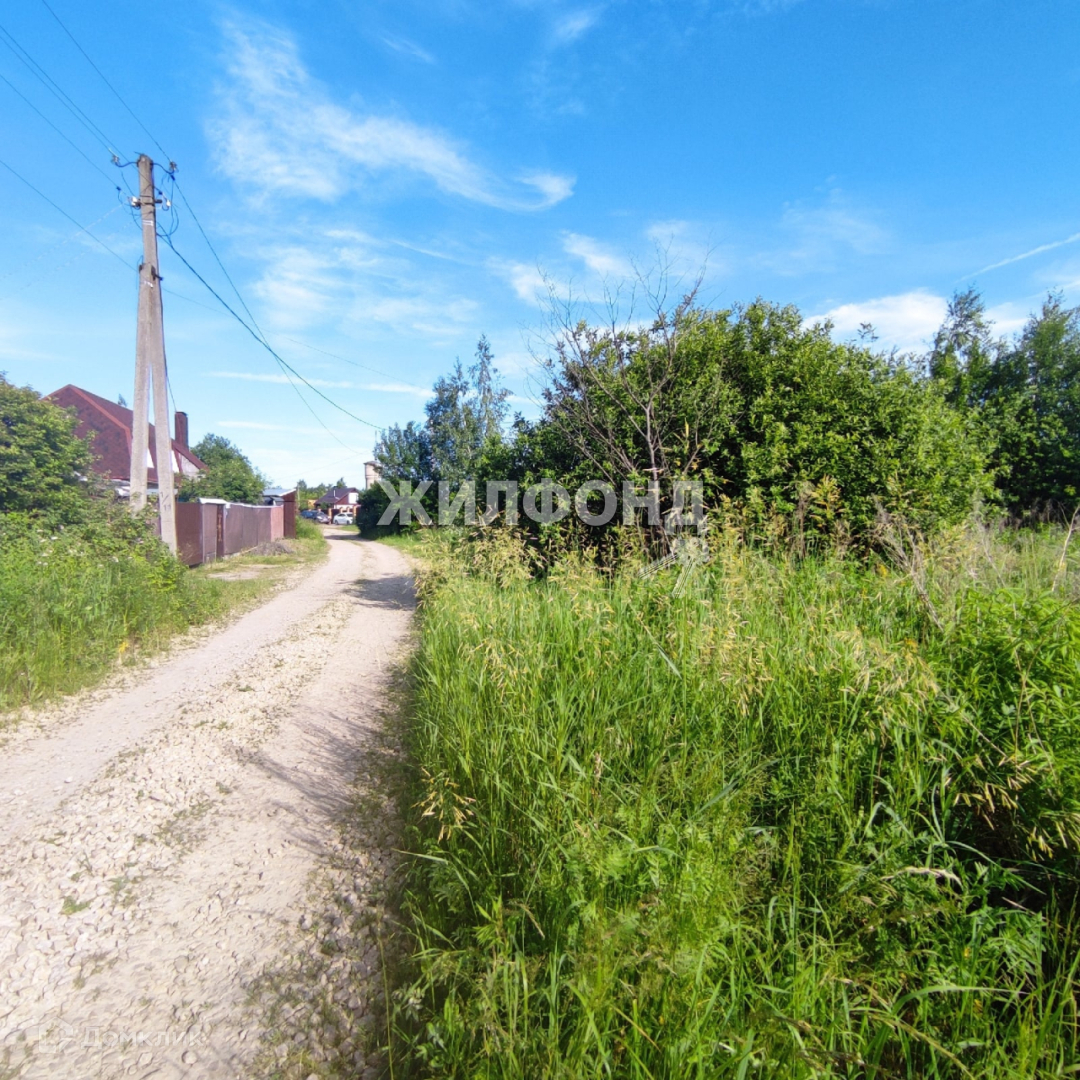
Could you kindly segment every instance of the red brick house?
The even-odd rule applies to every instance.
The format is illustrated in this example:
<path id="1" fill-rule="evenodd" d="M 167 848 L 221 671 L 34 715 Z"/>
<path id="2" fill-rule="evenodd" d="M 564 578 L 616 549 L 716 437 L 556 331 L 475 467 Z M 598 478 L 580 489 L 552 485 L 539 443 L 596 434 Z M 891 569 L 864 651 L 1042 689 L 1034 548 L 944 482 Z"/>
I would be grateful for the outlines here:
<path id="1" fill-rule="evenodd" d="M 124 494 L 130 482 L 130 467 L 133 415 L 132 410 L 70 384 L 47 396 L 48 400 L 65 409 L 74 410 L 78 419 L 76 436 L 90 440 L 91 449 L 96 458 L 94 469 Z M 188 448 L 187 413 L 177 412 L 175 416 L 175 437 L 172 441 L 172 467 L 177 483 L 183 477 L 196 476 L 208 467 Z M 154 427 L 150 425 L 148 465 L 148 489 L 157 490 L 157 475 L 156 445 Z"/>

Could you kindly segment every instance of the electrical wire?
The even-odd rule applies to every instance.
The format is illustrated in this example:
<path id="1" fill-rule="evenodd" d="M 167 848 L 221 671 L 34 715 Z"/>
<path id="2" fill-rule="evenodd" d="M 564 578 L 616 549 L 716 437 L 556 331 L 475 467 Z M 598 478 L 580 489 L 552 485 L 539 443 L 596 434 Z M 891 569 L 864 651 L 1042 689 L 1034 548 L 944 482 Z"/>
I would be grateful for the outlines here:
<path id="1" fill-rule="evenodd" d="M 132 265 L 102 240 L 89 231 L 88 227 L 82 225 L 74 218 L 33 184 L 19 173 L 6 162 L 0 159 L 0 165 L 8 171 L 80 230 L 87 235 L 120 262 L 129 270 L 134 269 Z"/>
<path id="2" fill-rule="evenodd" d="M 26 97 L 22 92 L 0 72 L 0 81 L 4 82 L 19 98 L 44 121 L 100 174 L 112 185 L 112 178 L 64 132 Z"/>
<path id="3" fill-rule="evenodd" d="M 101 129 L 74 102 L 33 58 L 4 26 L 0 23 L 0 32 L 3 42 L 9 49 L 53 95 L 57 98 L 102 146 L 114 157 L 118 156 L 111 142 Z"/>
<path id="4" fill-rule="evenodd" d="M 330 357 L 350 365 L 393 380 L 399 377 L 342 356 L 299 340 L 282 335 L 277 335 L 280 340 L 284 340 Z"/>
<path id="5" fill-rule="evenodd" d="M 254 316 L 247 305 L 213 245 L 186 196 L 180 183 L 174 180 L 175 190 L 179 195 L 185 207 L 190 214 L 206 244 L 241 305 L 255 327 L 262 333 Z M 281 340 L 285 340 L 339 360 L 350 365 L 373 373 L 389 379 L 396 377 L 380 370 L 284 335 L 276 335 Z"/>
<path id="6" fill-rule="evenodd" d="M 195 223 L 198 230 L 216 262 L 229 284 L 243 309 L 250 319 L 252 324 L 262 333 L 254 316 L 247 305 L 200 222 L 185 194 L 181 185 L 174 180 L 175 190 L 179 193 L 185 207 Z"/>
<path id="7" fill-rule="evenodd" d="M 11 270 L 0 275 L 0 283 L 17 274 L 22 274 L 35 264 L 58 251 L 82 235 L 80 231 L 47 248 L 36 256 L 23 262 Z M 77 255 L 63 263 L 52 263 L 44 273 L 32 278 L 9 293 L 4 294 L 4 298 L 31 286 L 49 274 L 65 268 L 90 249 L 84 247 Z M 121 208 L 117 205 L 86 227 L 84 231 L 88 232 Z"/>
<path id="8" fill-rule="evenodd" d="M 168 236 L 159 233 L 161 238 L 186 267 L 215 298 L 225 309 L 276 361 L 282 368 L 287 377 L 292 375 L 331 406 L 351 419 L 376 430 L 380 430 L 377 425 L 358 416 L 339 404 L 315 386 L 282 358 L 269 344 L 259 332 L 245 321 L 176 248 Z M 318 415 L 313 413 L 318 419 L 322 422 Z"/>
<path id="9" fill-rule="evenodd" d="M 46 0 L 41 0 L 43 5 L 53 17 L 86 60 L 133 119 L 171 163 L 171 159 L 167 152 L 161 144 L 133 110 L 93 60 Z"/>

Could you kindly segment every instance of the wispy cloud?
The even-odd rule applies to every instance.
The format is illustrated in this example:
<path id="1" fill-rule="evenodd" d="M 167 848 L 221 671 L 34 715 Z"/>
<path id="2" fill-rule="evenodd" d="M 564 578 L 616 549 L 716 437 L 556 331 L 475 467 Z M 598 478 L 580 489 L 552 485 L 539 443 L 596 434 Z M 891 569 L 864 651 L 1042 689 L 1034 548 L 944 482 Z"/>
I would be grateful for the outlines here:
<path id="1" fill-rule="evenodd" d="M 824 200 L 816 203 L 796 202 L 784 205 L 780 228 L 794 238 L 794 245 L 784 250 L 766 255 L 763 260 L 777 273 L 786 274 L 804 273 L 810 265 L 816 268 L 832 268 L 843 256 L 877 254 L 886 249 L 889 235 L 871 213 L 854 205 L 842 190 L 833 187 Z"/>
<path id="2" fill-rule="evenodd" d="M 555 40 L 561 44 L 568 44 L 577 40 L 590 30 L 599 20 L 599 13 L 593 10 L 583 9 L 566 13 L 556 20 L 553 30 Z"/>
<path id="3" fill-rule="evenodd" d="M 416 43 L 406 38 L 385 33 L 381 38 L 382 42 L 390 49 L 399 53 L 428 64 L 435 64 L 435 57 Z"/>
<path id="4" fill-rule="evenodd" d="M 426 398 L 433 394 L 430 389 L 403 383 L 376 383 L 368 382 L 360 383 L 347 380 L 334 381 L 317 378 L 307 378 L 306 382 L 313 386 L 323 389 L 346 389 L 360 391 L 411 395 Z M 281 384 L 297 383 L 296 378 L 284 373 L 270 373 L 223 371 L 215 371 L 207 374 L 212 378 L 229 379 L 260 383 Z M 258 424 L 250 423 L 246 426 L 258 427 Z M 244 422 L 236 422 L 238 426 Z"/>
<path id="5" fill-rule="evenodd" d="M 996 262 L 982 268 L 962 280 L 992 271 L 1033 257 L 1058 248 L 1080 241 L 1080 231 L 1064 239 L 1044 244 L 1025 252 Z"/>
<path id="6" fill-rule="evenodd" d="M 214 427 L 222 429 L 236 429 L 260 431 L 268 431 L 287 432 L 299 434 L 324 435 L 328 433 L 328 429 L 319 427 L 288 424 L 278 424 L 253 421 L 222 419 L 215 422 Z M 350 433 L 329 431 L 330 434 L 345 435 Z"/>
<path id="7" fill-rule="evenodd" d="M 570 196 L 574 179 L 545 172 L 527 173 L 519 184 L 497 176 L 471 159 L 464 147 L 443 133 L 403 118 L 368 114 L 337 104 L 303 65 L 292 37 L 266 26 L 251 31 L 232 25 L 227 29 L 230 42 L 229 81 L 223 92 L 223 113 L 208 126 L 223 173 L 264 191 L 335 202 L 360 185 L 364 177 L 380 174 L 412 174 L 423 178 L 444 192 L 505 210 L 530 211 L 546 209 Z M 539 194 L 530 196 L 520 189 L 524 187 Z"/>
<path id="8" fill-rule="evenodd" d="M 632 272 L 633 268 L 627 259 L 616 254 L 593 238 L 580 234 L 569 232 L 563 236 L 563 249 L 569 254 L 581 260 L 593 272 L 604 278 L 619 278 L 628 277 Z"/>
<path id="9" fill-rule="evenodd" d="M 906 293 L 839 305 L 819 315 L 811 316 L 805 321 L 809 324 L 826 321 L 832 322 L 835 334 L 842 337 L 856 334 L 864 324 L 871 324 L 879 337 L 878 345 L 897 348 L 901 351 L 918 351 L 927 347 L 946 315 L 947 299 L 925 290 L 915 290 Z"/>
<path id="10" fill-rule="evenodd" d="M 547 294 L 547 284 L 543 274 L 537 266 L 519 262 L 499 260 L 493 260 L 488 264 L 493 273 L 508 283 L 519 298 L 527 302 L 535 302 Z"/>

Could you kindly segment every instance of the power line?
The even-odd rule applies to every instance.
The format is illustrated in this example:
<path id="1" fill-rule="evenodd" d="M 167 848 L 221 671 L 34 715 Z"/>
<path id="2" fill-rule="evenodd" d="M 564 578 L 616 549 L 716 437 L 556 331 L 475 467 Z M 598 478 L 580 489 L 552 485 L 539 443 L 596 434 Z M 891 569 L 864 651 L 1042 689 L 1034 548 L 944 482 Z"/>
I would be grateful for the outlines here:
<path id="1" fill-rule="evenodd" d="M 254 316 L 247 305 L 213 245 L 186 196 L 180 183 L 175 181 L 175 187 L 211 253 L 244 310 L 260 334 L 265 337 Z M 385 372 L 316 347 L 284 335 L 277 335 L 281 340 L 285 340 L 331 357 L 356 367 L 390 379 L 396 378 Z"/>
<path id="2" fill-rule="evenodd" d="M 26 97 L 21 91 L 2 74 L 0 74 L 0 79 L 31 109 L 43 120 L 99 173 L 112 185 L 112 178 L 95 162 L 64 132 Z"/>
<path id="3" fill-rule="evenodd" d="M 20 44 L 4 26 L 0 23 L 0 32 L 3 36 L 4 43 L 13 53 L 31 72 L 75 117 L 104 148 L 114 157 L 118 156 L 111 142 L 104 133 L 74 102 Z"/>
<path id="4" fill-rule="evenodd" d="M 398 377 L 380 370 L 339 355 L 321 348 L 316 347 L 308 343 L 282 335 L 276 335 L 281 339 L 341 361 L 352 366 L 368 371 L 386 378 L 393 379 Z"/>
<path id="5" fill-rule="evenodd" d="M 82 231 L 88 232 L 121 208 L 118 204 L 80 232 L 71 235 L 56 244 L 52 245 L 32 258 L 25 261 L 14 268 L 0 275 L 0 282 L 5 281 L 9 278 L 24 271 L 78 238 Z M 65 268 L 89 250 L 84 247 L 78 254 L 62 264 L 51 264 L 45 272 L 31 279 L 11 292 L 17 292 L 28 287 L 47 275 Z"/>
<path id="6" fill-rule="evenodd" d="M 133 269 L 132 265 L 107 244 L 89 231 L 89 228 L 82 225 L 74 218 L 33 184 L 19 173 L 6 162 L 0 159 L 0 165 L 8 171 L 80 230 L 87 235 L 124 265 L 129 270 Z"/>
<path id="7" fill-rule="evenodd" d="M 170 238 L 164 234 L 160 236 L 185 266 L 215 298 L 236 321 L 240 323 L 257 342 L 271 354 L 287 375 L 291 374 L 327 403 L 350 418 L 376 430 L 380 430 L 377 425 L 358 416 L 342 406 L 324 393 L 284 360 L 254 328 L 245 321 L 175 247 Z"/>
<path id="8" fill-rule="evenodd" d="M 41 0 L 43 5 L 53 17 L 86 60 L 125 109 L 171 163 L 171 158 L 160 143 L 135 113 L 93 60 L 46 0 Z"/>
<path id="9" fill-rule="evenodd" d="M 184 205 L 190 214 L 213 257 L 221 270 L 241 305 L 255 327 L 262 333 L 254 316 L 247 305 L 213 245 L 193 209 L 188 201 L 181 185 L 174 180 L 175 189 L 179 193 Z"/>

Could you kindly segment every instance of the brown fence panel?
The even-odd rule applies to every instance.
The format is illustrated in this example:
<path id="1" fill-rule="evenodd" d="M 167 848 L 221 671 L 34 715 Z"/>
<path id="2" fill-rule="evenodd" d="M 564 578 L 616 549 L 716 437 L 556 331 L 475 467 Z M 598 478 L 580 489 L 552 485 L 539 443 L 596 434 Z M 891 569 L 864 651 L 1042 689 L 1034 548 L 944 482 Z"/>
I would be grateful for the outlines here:
<path id="1" fill-rule="evenodd" d="M 202 542 L 203 562 L 213 562 L 218 556 L 218 521 L 220 506 L 212 504 L 201 505 L 202 513 Z"/>
<path id="2" fill-rule="evenodd" d="M 177 553 L 180 560 L 189 566 L 195 566 L 204 561 L 203 548 L 203 506 L 196 502 L 179 502 L 175 504 L 176 511 Z"/>
<path id="3" fill-rule="evenodd" d="M 283 510 L 284 525 L 283 530 L 283 538 L 290 539 L 295 538 L 296 534 L 296 515 L 297 511 L 296 496 L 296 491 L 287 493 L 284 497 Z"/>
<path id="4" fill-rule="evenodd" d="M 273 537 L 272 516 L 273 508 L 230 503 L 224 506 L 224 554 L 231 555 L 270 542 Z"/>
<path id="5" fill-rule="evenodd" d="M 285 534 L 284 528 L 285 524 L 284 516 L 285 512 L 284 504 L 268 507 L 271 511 L 271 540 L 279 540 L 284 538 Z"/>

